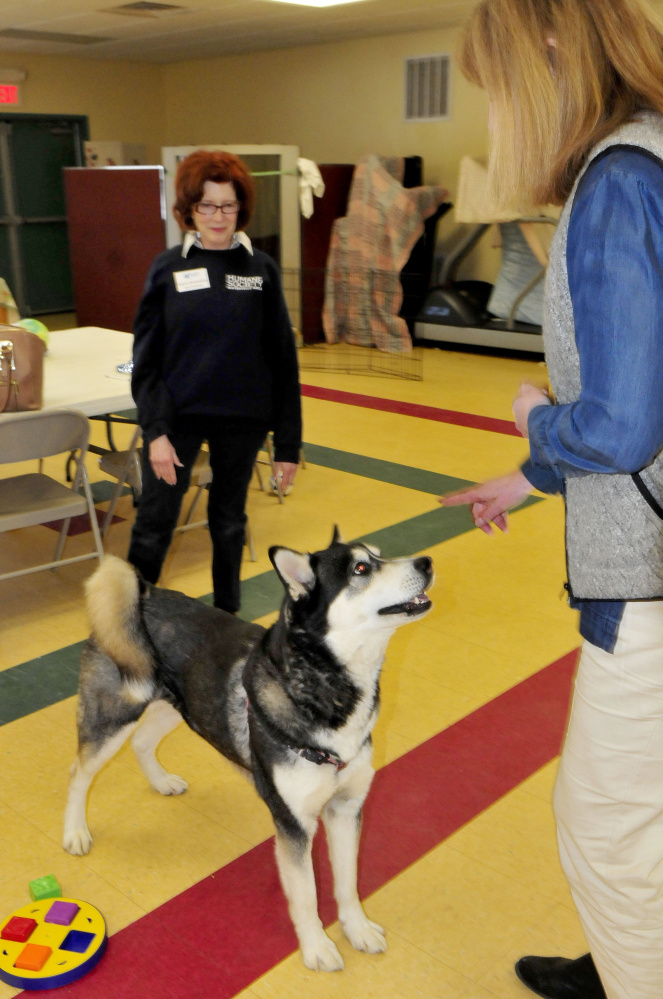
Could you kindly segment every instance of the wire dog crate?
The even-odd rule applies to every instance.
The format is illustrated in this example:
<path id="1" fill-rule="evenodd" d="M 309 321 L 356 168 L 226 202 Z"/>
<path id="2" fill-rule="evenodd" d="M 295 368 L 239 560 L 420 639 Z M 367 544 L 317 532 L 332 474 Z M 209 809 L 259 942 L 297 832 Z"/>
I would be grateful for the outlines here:
<path id="1" fill-rule="evenodd" d="M 411 346 L 411 337 L 403 337 L 403 350 L 381 350 L 374 346 L 342 340 L 335 343 L 326 343 L 322 320 L 326 273 L 324 269 L 306 269 L 300 270 L 283 268 L 282 273 L 283 289 L 299 348 L 300 370 L 399 378 L 418 381 L 423 380 L 423 349 Z M 369 339 L 371 326 L 375 319 L 370 310 L 381 313 L 393 287 L 393 275 L 373 271 L 369 288 L 362 287 L 363 297 L 366 301 L 357 312 L 357 326 L 348 328 L 349 335 L 358 339 Z M 412 331 L 419 303 L 414 303 L 406 285 L 399 314 Z M 350 273 L 341 277 L 341 284 L 351 299 L 356 287 L 356 281 Z"/>

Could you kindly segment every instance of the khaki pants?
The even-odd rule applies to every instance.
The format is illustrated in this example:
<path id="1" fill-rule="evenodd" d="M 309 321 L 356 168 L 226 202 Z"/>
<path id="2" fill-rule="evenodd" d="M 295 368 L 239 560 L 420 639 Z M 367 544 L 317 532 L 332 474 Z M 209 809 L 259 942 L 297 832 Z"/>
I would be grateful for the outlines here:
<path id="1" fill-rule="evenodd" d="M 663 999 L 663 601 L 627 603 L 614 654 L 606 653 L 585 641 L 577 675 L 570 721 L 554 796 L 561 861 L 608 999 Z"/>

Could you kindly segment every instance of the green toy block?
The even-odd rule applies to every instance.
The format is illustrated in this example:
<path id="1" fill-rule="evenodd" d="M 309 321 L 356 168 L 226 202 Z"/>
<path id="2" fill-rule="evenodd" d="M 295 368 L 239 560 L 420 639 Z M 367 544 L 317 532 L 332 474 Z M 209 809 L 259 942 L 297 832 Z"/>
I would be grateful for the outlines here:
<path id="1" fill-rule="evenodd" d="M 54 875 L 48 875 L 29 882 L 29 891 L 30 897 L 33 901 L 51 898 L 57 898 L 62 896 L 62 889 Z"/>

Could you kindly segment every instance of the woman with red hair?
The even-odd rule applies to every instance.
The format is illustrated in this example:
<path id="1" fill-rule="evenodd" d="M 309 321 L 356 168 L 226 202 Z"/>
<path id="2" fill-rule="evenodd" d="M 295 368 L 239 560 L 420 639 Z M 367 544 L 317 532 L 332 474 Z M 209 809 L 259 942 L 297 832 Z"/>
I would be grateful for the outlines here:
<path id="1" fill-rule="evenodd" d="M 147 581 L 157 583 L 190 479 L 191 469 L 204 440 L 208 442 L 213 479 L 209 489 L 208 518 L 213 554 L 214 605 L 234 614 L 240 607 L 239 575 L 246 523 L 245 500 L 256 456 L 269 430 L 273 430 L 276 470 L 285 492 L 295 478 L 301 442 L 300 390 L 295 342 L 276 263 L 266 254 L 254 248 L 243 230 L 250 220 L 254 199 L 253 183 L 244 163 L 231 153 L 197 150 L 182 161 L 177 171 L 174 213 L 185 235 L 182 245 L 162 252 L 152 264 L 134 324 L 132 390 L 143 435 L 143 485 L 128 555 Z"/>

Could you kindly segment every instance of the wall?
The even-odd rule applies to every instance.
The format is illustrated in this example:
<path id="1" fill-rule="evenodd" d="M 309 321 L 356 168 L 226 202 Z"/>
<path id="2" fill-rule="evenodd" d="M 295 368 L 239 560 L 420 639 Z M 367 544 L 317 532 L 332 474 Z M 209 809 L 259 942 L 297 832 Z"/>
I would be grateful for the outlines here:
<path id="1" fill-rule="evenodd" d="M 458 28 L 438 30 L 177 63 L 168 65 L 35 55 L 0 54 L 0 63 L 27 70 L 28 76 L 22 87 L 22 112 L 87 114 L 92 139 L 145 143 L 149 162 L 160 162 L 161 145 L 214 143 L 282 143 L 298 145 L 302 154 L 319 162 L 354 162 L 367 152 L 423 156 L 426 183 L 440 183 L 454 195 L 458 163 L 462 154 L 485 155 L 487 143 L 485 96 L 452 68 L 451 121 L 413 124 L 403 121 L 403 61 L 405 57 L 455 51 Z M 500 260 L 486 238 L 464 268 L 462 274 L 492 278 Z M 458 233 L 451 213 L 439 226 L 443 246 L 452 245 Z"/>
<path id="2" fill-rule="evenodd" d="M 452 114 L 449 122 L 407 123 L 403 118 L 404 58 L 455 51 L 459 28 L 430 31 L 185 62 L 164 67 L 165 131 L 167 145 L 218 143 L 277 143 L 298 145 L 302 155 L 318 162 L 354 162 L 368 152 L 407 156 L 417 154 L 424 158 L 425 182 L 444 185 L 454 194 L 459 160 L 463 154 L 485 156 L 487 149 L 487 103 L 484 95 L 453 67 L 451 92 Z M 464 273 L 491 280 L 499 263 L 499 254 L 491 248 L 487 238 L 464 267 Z M 458 237 L 452 213 L 440 226 L 441 241 L 447 246 Z"/>
<path id="3" fill-rule="evenodd" d="M 27 78 L 21 85 L 22 105 L 16 110 L 25 113 L 88 115 L 91 138 L 145 144 L 149 162 L 158 163 L 165 129 L 165 111 L 162 87 L 163 68 L 159 66 L 135 62 L 99 60 L 54 56 L 0 54 L 0 64 L 26 70 Z"/>

